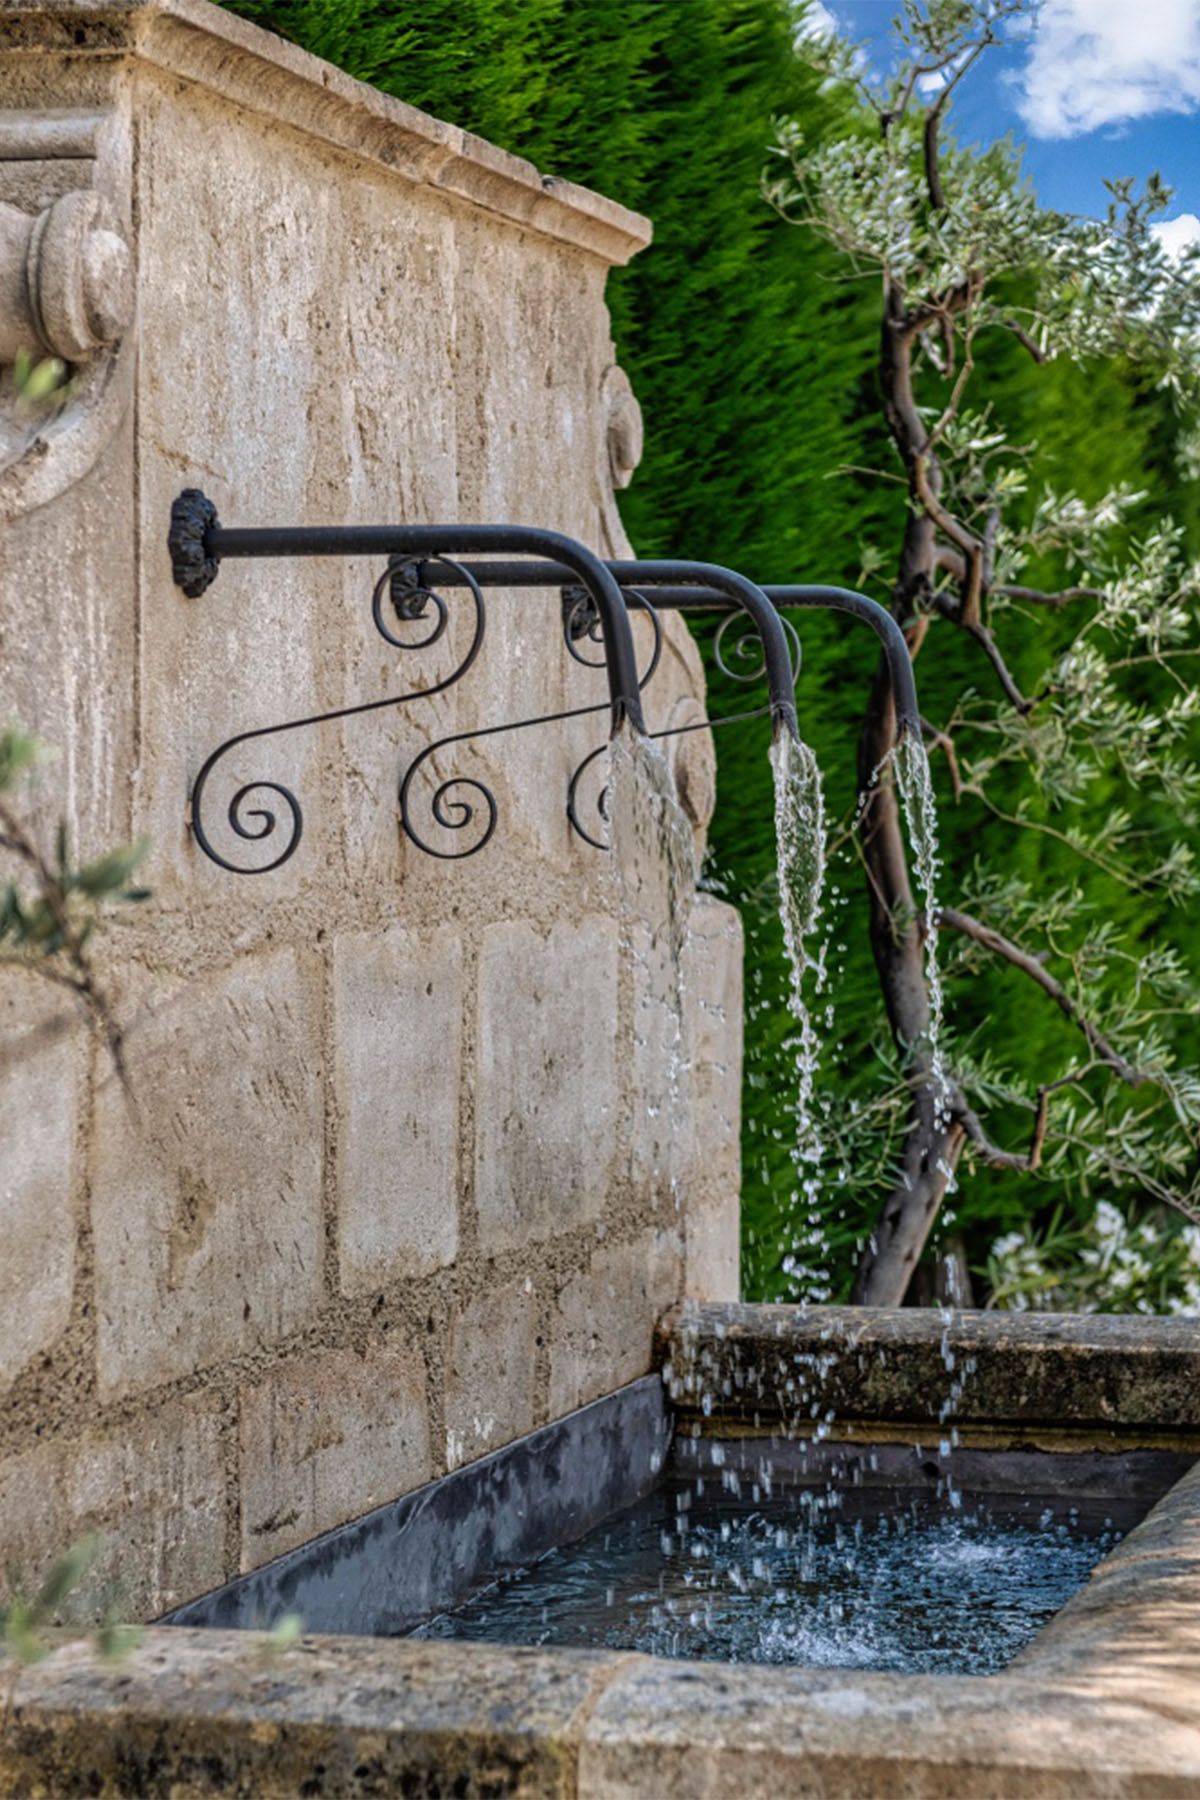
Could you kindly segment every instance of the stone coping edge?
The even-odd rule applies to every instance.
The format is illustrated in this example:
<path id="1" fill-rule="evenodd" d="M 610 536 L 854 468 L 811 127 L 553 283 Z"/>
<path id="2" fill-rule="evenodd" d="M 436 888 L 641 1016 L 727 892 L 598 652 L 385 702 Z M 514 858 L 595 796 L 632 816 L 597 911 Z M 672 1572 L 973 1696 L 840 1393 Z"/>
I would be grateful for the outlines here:
<path id="1" fill-rule="evenodd" d="M 86 1641 L 65 1642 L 32 1668 L 0 1662 L 0 1795 L 206 1795 L 439 1795 L 678 1800 L 894 1800 L 1181 1800 L 1200 1791 L 1200 1472 L 1198 1467 L 1175 1485 L 1005 1674 L 979 1677 L 925 1676 L 670 1661 L 642 1655 L 387 1639 L 309 1637 L 283 1651 L 257 1633 L 157 1627 L 123 1660 L 103 1663 Z"/>
<path id="2" fill-rule="evenodd" d="M 928 1677 L 665 1661 L 647 1656 L 389 1640 L 306 1638 L 289 1651 L 274 1651 L 260 1634 L 154 1628 L 126 1659 L 105 1664 L 83 1643 L 68 1644 L 31 1669 L 0 1668 L 0 1794 L 291 1795 L 433 1794 L 551 1796 L 653 1796 L 653 1800 L 776 1800 L 785 1794 L 835 1800 L 1005 1799 L 1114 1800 L 1124 1796 L 1194 1796 L 1200 1783 L 1200 1686 L 1194 1664 L 1146 1670 L 1138 1683 L 1079 1665 L 1061 1679 L 1045 1667 L 994 1677 Z"/>
<path id="3" fill-rule="evenodd" d="M 656 1349 L 676 1412 L 706 1435 L 734 1431 L 805 1433 L 819 1421 L 834 1434 L 887 1436 L 888 1427 L 973 1426 L 990 1439 L 1063 1439 L 1087 1433 L 1093 1442 L 1127 1448 L 1136 1443 L 1200 1448 L 1200 1326 L 1192 1319 L 1114 1315 L 1074 1315 L 685 1303 L 660 1324 Z"/>
<path id="4" fill-rule="evenodd" d="M 569 181 L 540 173 L 532 164 L 350 76 L 287 41 L 204 0 L 4 0 L 0 8 L 0 56 L 23 52 L 85 57 L 133 55 L 171 74 L 200 84 L 241 106 L 553 239 L 587 250 L 612 266 L 624 263 L 651 241 L 651 221 L 600 194 Z"/>

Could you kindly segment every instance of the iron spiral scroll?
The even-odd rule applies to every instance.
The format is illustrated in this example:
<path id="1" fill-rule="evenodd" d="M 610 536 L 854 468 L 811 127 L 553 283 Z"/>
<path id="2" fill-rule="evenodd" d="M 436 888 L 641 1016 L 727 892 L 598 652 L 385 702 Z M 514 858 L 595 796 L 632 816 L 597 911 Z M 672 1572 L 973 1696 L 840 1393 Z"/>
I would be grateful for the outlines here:
<path id="1" fill-rule="evenodd" d="M 216 766 L 239 746 L 268 737 L 404 705 L 440 693 L 461 679 L 473 665 L 482 646 L 486 627 L 486 609 L 482 591 L 470 571 L 444 557 L 442 561 L 459 573 L 473 603 L 474 625 L 468 649 L 453 670 L 440 681 L 420 689 L 297 718 L 239 733 L 219 745 L 203 763 L 191 791 L 191 830 L 200 848 L 216 865 L 234 874 L 261 875 L 279 868 L 293 856 L 303 836 L 303 809 L 295 793 L 278 781 L 262 778 L 242 784 L 230 798 L 225 817 L 230 830 L 245 842 L 263 842 L 273 837 L 281 822 L 270 805 L 247 805 L 252 797 L 276 795 L 288 812 L 283 846 L 270 861 L 248 865 L 233 862 L 214 846 L 205 824 L 204 803 L 208 782 Z M 411 563 L 393 557 L 373 588 L 370 609 L 374 626 L 389 645 L 406 653 L 430 648 L 446 634 L 451 610 L 440 594 L 416 581 Z M 420 622 L 433 610 L 432 629 L 417 639 L 399 637 L 390 627 L 385 616 L 385 602 L 401 622 Z"/>
<path id="2" fill-rule="evenodd" d="M 453 832 L 468 830 L 474 823 L 481 802 L 486 822 L 474 841 L 459 849 L 438 848 L 422 836 L 414 820 L 413 783 L 424 764 L 452 745 L 464 744 L 541 725 L 561 723 L 607 711 L 606 701 L 454 734 L 435 741 L 418 754 L 402 776 L 398 794 L 401 822 L 406 835 L 422 852 L 440 860 L 462 860 L 481 852 L 492 839 L 499 820 L 499 807 L 494 793 L 485 781 L 473 776 L 449 776 L 439 784 L 427 801 L 435 824 Z M 604 659 L 590 658 L 578 647 L 583 640 L 602 643 L 598 620 L 585 594 L 568 594 L 564 601 L 564 640 L 572 658 L 587 668 L 604 668 Z M 662 623 L 646 596 L 629 589 L 624 598 L 647 613 L 653 626 L 653 642 L 647 667 L 637 675 L 639 692 L 644 690 L 658 669 L 663 647 Z M 606 848 L 582 829 L 572 810 L 574 783 L 566 807 L 569 821 L 578 834 L 595 847 Z M 456 790 L 466 790 L 462 797 L 452 797 Z"/>
<path id="3" fill-rule="evenodd" d="M 767 671 L 766 651 L 759 627 L 742 611 L 723 614 L 714 633 L 711 646 L 714 663 L 727 678 L 742 685 L 762 681 Z M 579 789 L 588 771 L 609 749 L 607 742 L 596 747 L 574 769 L 567 788 L 567 815 L 572 828 L 582 840 L 597 850 L 611 849 L 609 840 L 594 833 L 585 822 Z M 655 743 L 707 729 L 714 730 L 771 714 L 773 701 L 769 698 L 760 705 L 715 717 L 708 717 L 647 734 Z M 781 617 L 779 622 L 787 642 L 793 690 L 799 679 L 802 655 L 799 637 L 790 621 Z M 595 800 L 596 811 L 605 826 L 608 822 L 608 789 L 607 782 Z M 643 594 L 637 597 L 654 619 L 658 643 L 661 647 L 661 623 L 656 610 Z M 572 614 L 564 601 L 564 630 L 569 632 L 571 621 L 586 604 L 581 596 Z M 729 646 L 725 642 L 736 631 Z"/>
<path id="4" fill-rule="evenodd" d="M 435 827 L 459 838 L 461 848 L 431 844 L 417 818 L 416 779 L 432 758 L 453 746 L 608 712 L 611 736 L 623 728 L 659 740 L 768 715 L 775 733 L 798 733 L 795 697 L 801 646 L 782 609 L 817 608 L 859 620 L 876 633 L 895 699 L 898 732 L 921 730 L 909 651 L 902 630 L 886 609 L 853 590 L 824 586 L 759 587 L 732 569 L 693 561 L 604 560 L 576 539 L 543 527 L 498 524 L 223 527 L 212 502 L 199 489 L 186 489 L 173 501 L 168 542 L 174 582 L 190 599 L 199 599 L 218 578 L 224 560 L 239 558 L 382 557 L 386 566 L 371 589 L 370 614 L 376 631 L 391 648 L 405 654 L 433 648 L 449 630 L 452 610 L 443 593 L 462 587 L 470 594 L 474 620 L 468 647 L 447 676 L 426 686 L 243 731 L 222 742 L 204 761 L 191 790 L 190 830 L 210 861 L 232 874 L 265 874 L 292 858 L 305 831 L 302 803 L 290 787 L 268 775 L 240 783 L 227 803 L 224 822 L 235 839 L 274 850 L 267 861 L 246 865 L 216 847 L 205 816 L 212 775 L 231 753 L 258 740 L 404 705 L 439 694 L 466 676 L 480 654 L 487 624 L 483 588 L 559 590 L 565 648 L 576 663 L 608 673 L 608 700 L 453 734 L 429 744 L 409 763 L 398 784 L 401 829 L 419 850 L 439 860 L 461 860 L 482 850 L 496 834 L 500 809 L 493 790 L 478 775 L 452 774 L 436 784 L 427 804 Z M 647 733 L 641 695 L 660 665 L 664 642 L 660 611 L 724 613 L 712 640 L 714 660 L 724 675 L 740 683 L 765 681 L 768 698 L 759 706 Z M 581 781 L 607 747 L 601 744 L 584 758 L 569 780 L 565 810 L 571 829 L 597 850 L 610 848 L 580 805 Z M 629 609 L 643 610 L 652 622 L 653 644 L 646 668 L 639 671 Z M 607 817 L 606 791 L 596 803 L 601 821 Z M 398 626 L 422 626 L 419 636 L 401 635 Z"/>

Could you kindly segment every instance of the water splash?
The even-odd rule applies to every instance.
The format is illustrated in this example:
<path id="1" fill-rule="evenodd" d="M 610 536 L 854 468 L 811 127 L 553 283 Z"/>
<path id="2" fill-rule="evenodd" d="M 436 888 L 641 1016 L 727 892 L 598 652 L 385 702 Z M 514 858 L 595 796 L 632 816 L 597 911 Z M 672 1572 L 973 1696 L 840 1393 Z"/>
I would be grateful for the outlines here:
<path id="1" fill-rule="evenodd" d="M 810 952 L 821 915 L 826 856 L 826 821 L 823 790 L 817 761 L 810 748 L 786 730 L 777 735 L 770 752 L 775 784 L 775 819 L 779 909 L 789 970 L 789 1010 L 797 1027 L 794 1161 L 799 1183 L 796 1199 L 804 1214 L 803 1232 L 784 1266 L 801 1300 L 818 1302 L 830 1299 L 828 1253 L 820 1197 L 823 1144 L 816 1103 L 816 1081 L 819 1068 L 820 1041 L 808 999 L 808 976 L 818 996 L 825 981 L 824 947 Z"/>
<path id="2" fill-rule="evenodd" d="M 607 807 L 612 845 L 612 868 L 621 896 L 634 914 L 668 930 L 675 959 L 682 953 L 697 877 L 693 829 L 677 798 L 673 777 L 665 757 L 653 742 L 624 724 L 610 741 Z"/>
<path id="3" fill-rule="evenodd" d="M 684 1139 L 688 1058 L 684 1027 L 685 993 L 685 951 L 696 888 L 695 840 L 692 828 L 678 801 L 670 768 L 656 745 L 625 726 L 611 739 L 605 806 L 612 848 L 607 860 L 612 902 L 620 933 L 622 966 L 632 972 L 633 1037 L 635 1106 L 643 1109 L 635 1131 L 650 1182 L 668 1193 L 677 1211 L 680 1205 L 680 1147 Z"/>
<path id="4" fill-rule="evenodd" d="M 1075 1505 L 1043 1496 L 968 1495 L 956 1509 L 934 1495 L 882 1485 L 847 1496 L 845 1505 L 830 1510 L 813 1491 L 793 1487 L 775 1496 L 733 1499 L 726 1493 L 699 1494 L 670 1471 L 661 1485 L 635 1504 L 524 1570 L 498 1569 L 495 1582 L 411 1634 L 423 1638 L 589 1647 L 735 1662 L 981 1675 L 1002 1670 L 1079 1586 L 1145 1504 L 1114 1510 L 1111 1500 Z"/>
<path id="5" fill-rule="evenodd" d="M 940 870 L 936 806 L 929 761 L 923 742 L 915 731 L 904 732 L 891 757 L 913 857 L 915 879 L 926 923 L 924 950 L 926 979 L 929 998 L 928 1053 L 938 1110 L 944 1121 L 949 1115 L 950 1090 L 941 1045 L 944 1017 L 944 994 L 937 949 L 937 887 Z"/>

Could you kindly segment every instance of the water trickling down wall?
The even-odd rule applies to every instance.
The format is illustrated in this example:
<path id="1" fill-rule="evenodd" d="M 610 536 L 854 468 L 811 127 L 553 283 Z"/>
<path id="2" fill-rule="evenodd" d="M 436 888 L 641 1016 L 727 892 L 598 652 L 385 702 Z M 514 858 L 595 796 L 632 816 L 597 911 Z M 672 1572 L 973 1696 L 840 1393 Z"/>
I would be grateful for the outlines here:
<path id="1" fill-rule="evenodd" d="M 108 938 L 138 1109 L 53 989 L 3 971 L 0 1082 L 0 1563 L 35 1568 L 89 1530 L 102 1538 L 97 1580 L 120 1577 L 125 1611 L 146 1617 L 645 1371 L 656 1317 L 683 1292 L 721 1299 L 736 1293 L 741 938 L 729 908 L 684 895 L 685 920 L 653 916 L 677 882 L 613 883 L 601 855 L 570 835 L 564 810 L 569 772 L 604 737 L 603 717 L 496 739 L 473 762 L 497 791 L 501 826 L 485 854 L 455 863 L 423 858 L 396 828 L 398 772 L 433 736 L 604 698 L 604 682 L 565 656 L 554 592 L 489 595 L 488 645 L 470 679 L 419 705 L 271 740 L 238 777 L 282 780 L 304 796 L 305 838 L 287 866 L 256 878 L 228 875 L 200 856 L 187 828 L 185 799 L 204 756 L 234 731 L 427 683 L 466 623 L 425 659 L 387 648 L 370 628 L 371 565 L 323 560 L 230 565 L 198 601 L 173 587 L 164 539 L 171 501 L 183 485 L 203 486 L 228 524 L 510 520 L 567 530 L 606 554 L 627 554 L 613 495 L 637 462 L 637 410 L 614 360 L 603 296 L 606 270 L 645 246 L 646 221 L 372 91 L 199 0 L 140 5 L 15 2 L 0 27 L 0 250 L 12 263 L 0 302 L 20 314 L 32 225 L 64 198 L 37 316 L 8 322 L 74 359 L 79 377 L 58 409 L 38 416 L 0 398 L 0 720 L 19 720 L 58 752 L 39 780 L 44 822 L 61 812 L 84 853 L 147 834 L 153 901 Z M 672 617 L 649 708 L 653 725 L 694 717 L 703 681 L 682 621 Z M 680 788 L 702 838 L 713 786 L 707 733 L 675 739 Z"/>

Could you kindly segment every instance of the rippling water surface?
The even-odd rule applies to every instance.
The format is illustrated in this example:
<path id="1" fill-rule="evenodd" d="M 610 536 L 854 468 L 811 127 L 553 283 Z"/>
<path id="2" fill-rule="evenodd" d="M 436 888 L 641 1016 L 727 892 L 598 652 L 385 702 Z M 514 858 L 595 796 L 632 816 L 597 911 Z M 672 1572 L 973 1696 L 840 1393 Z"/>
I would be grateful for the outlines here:
<path id="1" fill-rule="evenodd" d="M 966 1493 L 953 1511 L 928 1496 L 884 1489 L 856 1494 L 830 1509 L 828 1493 L 794 1490 L 754 1504 L 678 1477 L 577 1542 L 553 1552 L 530 1568 L 507 1574 L 456 1611 L 433 1620 L 415 1635 L 509 1643 L 630 1649 L 671 1657 L 880 1670 L 984 1674 L 1002 1669 L 1065 1602 L 1118 1539 L 1122 1524 L 1109 1501 L 1090 1512 L 1043 1500 L 987 1501 Z"/>

